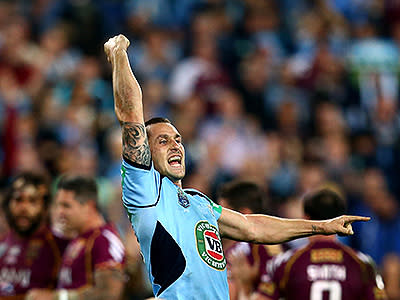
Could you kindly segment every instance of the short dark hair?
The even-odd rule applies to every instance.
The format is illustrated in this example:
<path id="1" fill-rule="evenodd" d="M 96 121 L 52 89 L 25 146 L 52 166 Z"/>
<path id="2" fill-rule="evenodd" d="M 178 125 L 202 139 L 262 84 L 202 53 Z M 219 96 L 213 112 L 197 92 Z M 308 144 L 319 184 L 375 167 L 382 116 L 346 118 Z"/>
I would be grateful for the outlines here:
<path id="1" fill-rule="evenodd" d="M 311 220 L 320 220 L 334 218 L 339 216 L 345 214 L 347 206 L 346 202 L 342 196 L 337 192 L 331 189 L 325 188 L 306 194 L 303 200 L 303 206 L 304 214 L 310 217 Z"/>
<path id="2" fill-rule="evenodd" d="M 145 122 L 145 127 L 146 127 L 153 124 L 162 123 L 167 123 L 172 125 L 172 123 L 169 119 L 161 117 L 155 117 L 150 119 Z"/>
<path id="3" fill-rule="evenodd" d="M 39 173 L 29 172 L 22 172 L 15 177 L 11 182 L 8 189 L 6 190 L 4 198 L 2 202 L 2 208 L 8 221 L 10 216 L 9 204 L 16 191 L 25 187 L 31 185 L 38 189 L 43 188 L 43 205 L 46 210 L 49 207 L 51 199 L 50 192 L 49 181 L 47 176 L 43 174 Z"/>
<path id="4" fill-rule="evenodd" d="M 238 211 L 244 208 L 249 208 L 255 213 L 261 212 L 263 203 L 264 193 L 260 187 L 256 184 L 252 182 L 244 181 L 233 181 L 223 184 L 218 192 L 218 197 L 226 199 L 229 204 L 233 209 Z"/>
<path id="5" fill-rule="evenodd" d="M 92 177 L 85 176 L 79 175 L 63 175 L 60 179 L 57 185 L 57 190 L 61 189 L 74 192 L 75 196 L 75 199 L 79 202 L 83 204 L 91 200 L 95 201 L 97 208 L 98 194 L 98 190 L 96 180 Z"/>

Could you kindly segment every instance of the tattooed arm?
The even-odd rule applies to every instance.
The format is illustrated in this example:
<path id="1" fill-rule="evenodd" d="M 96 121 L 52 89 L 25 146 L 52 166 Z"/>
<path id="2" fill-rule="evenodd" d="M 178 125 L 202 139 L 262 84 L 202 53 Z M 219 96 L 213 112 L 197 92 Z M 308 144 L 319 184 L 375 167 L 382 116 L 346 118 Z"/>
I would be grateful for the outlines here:
<path id="1" fill-rule="evenodd" d="M 123 143 L 123 156 L 130 161 L 145 166 L 150 166 L 151 162 L 151 157 L 144 124 L 143 111 L 142 94 L 141 89 L 137 81 L 132 72 L 126 50 L 129 45 L 129 41 L 124 35 L 119 35 L 110 39 L 105 43 L 104 48 L 108 60 L 111 64 L 112 68 L 112 75 L 115 113 L 122 127 Z"/>
<path id="2" fill-rule="evenodd" d="M 130 161 L 147 167 L 151 165 L 151 155 L 146 133 L 145 126 L 141 124 L 129 122 L 121 122 L 122 128 L 123 150 L 123 156 Z"/>
<path id="3" fill-rule="evenodd" d="M 68 290 L 61 290 L 53 291 L 45 289 L 34 289 L 29 292 L 24 300 L 116 300 L 121 299 L 125 279 L 122 270 L 116 269 L 103 269 L 101 270 L 96 270 L 94 275 L 95 285 L 83 288 Z"/>
<path id="4" fill-rule="evenodd" d="M 112 68 L 112 76 L 115 110 L 117 117 L 120 122 L 132 122 L 142 124 L 144 123 L 143 115 L 142 96 L 141 88 L 133 74 L 126 51 L 130 43 L 126 37 L 122 35 L 118 35 L 108 40 L 104 45 L 104 49 L 108 60 L 111 64 Z"/>
<path id="5" fill-rule="evenodd" d="M 366 221 L 370 218 L 354 216 L 343 216 L 328 220 L 318 221 L 314 221 L 298 219 L 288 219 L 265 215 L 255 214 L 244 215 L 228 209 L 223 208 L 222 213 L 218 221 L 220 232 L 222 237 L 226 237 L 231 239 L 264 244 L 273 244 L 280 243 L 302 237 L 305 237 L 317 234 L 321 234 L 328 235 L 337 233 L 346 235 L 353 234 L 351 223 L 355 221 Z"/>
<path id="6" fill-rule="evenodd" d="M 121 298 L 125 279 L 122 270 L 114 269 L 104 269 L 95 271 L 95 285 L 87 288 L 68 291 L 68 300 L 117 300 Z"/>

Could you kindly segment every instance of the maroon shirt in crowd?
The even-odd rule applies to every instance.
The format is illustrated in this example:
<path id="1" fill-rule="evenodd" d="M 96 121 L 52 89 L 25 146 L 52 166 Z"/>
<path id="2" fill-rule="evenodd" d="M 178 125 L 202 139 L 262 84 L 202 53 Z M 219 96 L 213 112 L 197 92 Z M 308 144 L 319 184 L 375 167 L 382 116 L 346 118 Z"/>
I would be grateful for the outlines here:
<path id="1" fill-rule="evenodd" d="M 55 237 L 48 227 L 42 227 L 39 231 L 28 238 L 21 238 L 12 231 L 0 239 L 0 299 L 23 299 L 24 294 L 29 290 L 33 288 L 48 288 L 53 289 L 56 287 L 59 269 L 61 264 L 62 253 L 68 244 L 68 241 Z"/>
<path id="2" fill-rule="evenodd" d="M 350 248 L 335 241 L 323 241 L 319 240 L 311 242 L 306 246 L 294 251 L 290 250 L 275 257 L 268 264 L 261 278 L 261 283 L 258 288 L 258 292 L 271 299 L 302 300 L 302 299 L 321 300 L 330 299 L 347 300 L 362 299 L 367 300 L 386 299 L 382 281 L 375 271 L 371 258 L 359 252 L 357 253 Z"/>
<path id="3" fill-rule="evenodd" d="M 248 263 L 253 266 L 256 263 L 259 267 L 259 275 L 264 270 L 267 263 L 273 256 L 278 253 L 273 253 L 269 250 L 268 246 L 261 245 L 244 242 L 235 242 L 233 245 L 225 250 L 225 255 L 227 260 L 227 264 L 228 278 L 230 277 L 230 267 L 231 263 L 229 259 L 231 255 L 244 255 L 247 259 Z M 260 277 L 258 277 L 255 282 L 255 289 L 260 282 Z"/>
<path id="4" fill-rule="evenodd" d="M 91 230 L 80 235 L 70 242 L 64 254 L 58 284 L 58 289 L 75 289 L 94 284 L 94 271 L 103 268 L 122 268 L 125 261 L 125 249 L 115 229 L 110 225 L 107 224 L 101 227 Z"/>

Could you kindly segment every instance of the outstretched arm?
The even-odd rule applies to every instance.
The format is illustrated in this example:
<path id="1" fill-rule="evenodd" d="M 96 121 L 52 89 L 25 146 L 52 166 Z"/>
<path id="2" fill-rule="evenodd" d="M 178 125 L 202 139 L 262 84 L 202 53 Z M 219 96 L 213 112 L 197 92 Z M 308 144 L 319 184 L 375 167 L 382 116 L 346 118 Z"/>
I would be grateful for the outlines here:
<path id="1" fill-rule="evenodd" d="M 123 149 L 123 156 L 130 161 L 145 166 L 150 166 L 151 160 L 150 151 L 144 124 L 142 96 L 142 92 L 140 86 L 135 77 L 131 69 L 126 51 L 130 43 L 128 39 L 123 35 L 119 35 L 109 39 L 104 45 L 104 49 L 108 60 L 111 63 L 115 113 L 122 127 Z"/>
<path id="2" fill-rule="evenodd" d="M 310 236 L 317 234 L 329 235 L 338 233 L 339 234 L 348 235 L 353 234 L 351 223 L 355 221 L 367 221 L 371 218 L 366 217 L 352 216 L 343 216 L 328 220 L 320 221 L 314 221 L 298 219 L 288 219 L 264 215 L 258 215 L 254 214 L 246 215 L 241 214 L 235 211 L 223 208 L 222 213 L 218 221 L 219 229 L 222 237 L 243 241 L 264 244 L 276 244 L 292 240 L 297 238 Z"/>

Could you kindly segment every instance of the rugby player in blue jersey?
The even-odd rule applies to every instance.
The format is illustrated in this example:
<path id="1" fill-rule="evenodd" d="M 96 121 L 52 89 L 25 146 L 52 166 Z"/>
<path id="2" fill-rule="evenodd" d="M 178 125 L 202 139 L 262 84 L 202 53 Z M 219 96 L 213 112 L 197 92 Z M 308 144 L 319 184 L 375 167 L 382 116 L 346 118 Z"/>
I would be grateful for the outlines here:
<path id="1" fill-rule="evenodd" d="M 141 89 L 132 72 L 126 51 L 130 41 L 122 34 L 109 39 L 105 44 L 104 49 L 108 60 L 111 64 L 116 115 L 122 127 L 123 151 L 122 180 L 123 202 L 140 244 L 155 296 L 165 299 L 229 299 L 226 269 L 226 262 L 222 248 L 221 237 L 263 244 L 274 244 L 316 234 L 353 234 L 351 223 L 355 221 L 366 221 L 370 218 L 354 216 L 345 216 L 323 221 L 315 221 L 292 219 L 285 219 L 264 215 L 244 215 L 222 207 L 212 202 L 208 197 L 193 189 L 182 189 L 181 181 L 185 174 L 185 152 L 179 132 L 168 120 L 159 117 L 144 123 L 142 96 Z"/>

